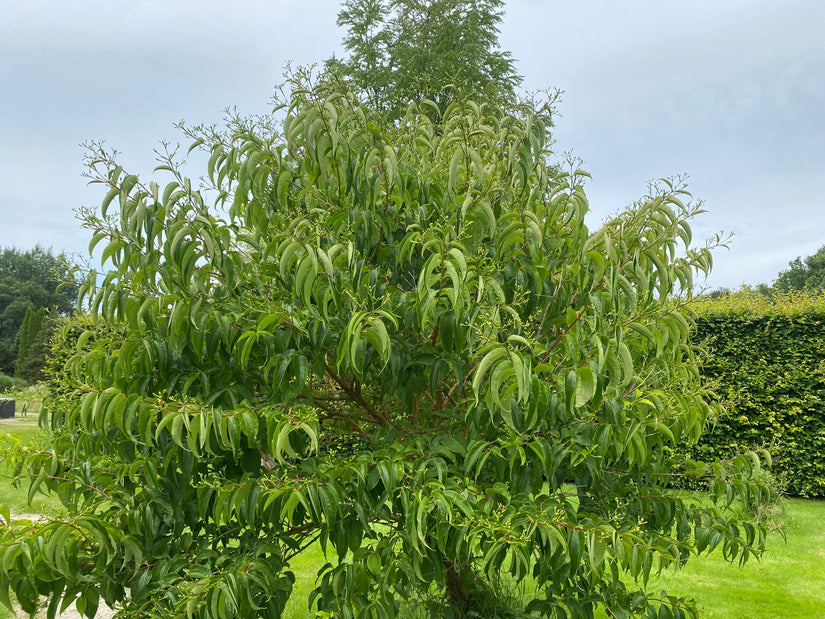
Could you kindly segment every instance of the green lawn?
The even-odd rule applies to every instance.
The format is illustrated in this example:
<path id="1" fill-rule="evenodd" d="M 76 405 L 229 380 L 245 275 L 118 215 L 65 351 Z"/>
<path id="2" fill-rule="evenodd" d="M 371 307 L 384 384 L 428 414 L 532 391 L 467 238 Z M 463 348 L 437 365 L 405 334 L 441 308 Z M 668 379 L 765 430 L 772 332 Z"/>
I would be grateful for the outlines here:
<path id="1" fill-rule="evenodd" d="M 825 609 L 825 501 L 791 499 L 782 502 L 782 515 L 787 543 L 778 532 L 769 536 L 767 553 L 759 560 L 752 559 L 743 567 L 723 561 L 720 551 L 708 557 L 692 558 L 680 573 L 668 573 L 651 580 L 649 590 L 665 589 L 671 594 L 695 598 L 699 603 L 703 617 L 731 619 L 783 619 L 820 617 Z M 296 581 L 295 590 L 285 613 L 285 619 L 304 619 L 311 616 L 306 609 L 307 596 L 314 586 L 315 573 L 325 561 L 319 547 L 314 546 L 309 554 L 292 563 Z"/>
<path id="2" fill-rule="evenodd" d="M 650 586 L 666 588 L 670 594 L 689 596 L 698 600 L 705 617 L 736 619 L 821 617 L 825 611 L 825 501 L 794 499 L 782 502 L 787 542 L 779 534 L 769 535 L 767 551 L 760 561 L 751 560 L 741 569 L 724 561 L 719 553 L 699 559 L 690 560 L 685 569 L 676 574 L 668 574 Z"/>
<path id="3" fill-rule="evenodd" d="M 782 518 L 788 542 L 779 534 L 769 536 L 768 551 L 760 561 L 751 560 L 741 569 L 722 560 L 720 552 L 708 557 L 690 559 L 685 569 L 675 574 L 669 573 L 653 580 L 650 585 L 650 590 L 667 589 L 668 593 L 698 599 L 704 617 L 732 619 L 765 619 L 821 616 L 825 607 L 825 501 L 793 499 L 782 502 Z M 284 615 L 285 619 L 304 619 L 312 616 L 306 611 L 307 597 L 313 587 L 317 571 L 325 561 L 319 546 L 315 545 L 293 562 L 292 568 L 296 576 L 295 590 Z M 0 433 L 9 433 L 28 443 L 44 440 L 44 432 L 37 427 L 37 415 L 40 403 L 37 391 L 18 395 L 18 414 L 14 420 L 0 421 Z M 59 513 L 61 504 L 54 498 L 37 495 L 30 506 L 27 501 L 27 488 L 12 488 L 5 463 L 0 459 L 0 503 L 8 506 L 13 513 Z M 8 616 L 0 608 L 0 619 Z M 26 413 L 21 412 L 25 401 Z"/>
<path id="4" fill-rule="evenodd" d="M 291 567 L 296 577 L 296 581 L 293 593 L 288 602 L 284 614 L 284 619 L 300 619 L 311 618 L 312 614 L 307 610 L 308 596 L 315 586 L 315 580 L 318 570 L 327 562 L 319 545 L 317 543 L 308 548 L 306 552 L 292 561 Z M 336 553 L 330 548 L 333 555 Z"/>
<path id="5" fill-rule="evenodd" d="M 0 505 L 9 509 L 13 516 L 23 514 L 59 514 L 62 508 L 57 498 L 38 494 L 34 497 L 32 503 L 28 502 L 28 489 L 25 485 L 14 487 L 9 476 L 11 472 L 2 456 L 2 450 L 6 446 L 7 434 L 17 438 L 26 443 L 37 444 L 47 440 L 47 434 L 38 427 L 37 421 L 44 390 L 38 386 L 20 391 L 2 394 L 0 397 L 15 399 L 16 403 L 15 418 L 0 420 Z M 0 619 L 13 617 L 4 607 L 0 606 Z"/>
<path id="6" fill-rule="evenodd" d="M 15 418 L 0 420 L 0 504 L 9 508 L 13 514 L 45 514 L 54 515 L 60 512 L 62 508 L 58 499 L 38 493 L 34 496 L 31 504 L 28 503 L 28 488 L 24 483 L 18 488 L 13 486 L 9 477 L 11 472 L 6 462 L 2 457 L 2 450 L 7 444 L 9 438 L 2 435 L 8 434 L 19 439 L 25 443 L 33 444 L 44 443 L 47 439 L 47 433 L 38 427 L 38 417 L 44 391 L 39 387 L 34 387 L 8 394 L 3 394 L 3 398 L 13 398 L 16 402 Z"/>

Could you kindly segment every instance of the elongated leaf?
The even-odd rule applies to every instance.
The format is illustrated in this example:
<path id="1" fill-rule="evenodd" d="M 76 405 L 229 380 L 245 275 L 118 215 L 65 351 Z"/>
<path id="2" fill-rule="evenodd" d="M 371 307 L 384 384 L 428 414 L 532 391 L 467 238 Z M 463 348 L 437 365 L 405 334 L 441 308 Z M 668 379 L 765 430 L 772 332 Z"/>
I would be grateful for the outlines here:
<path id="1" fill-rule="evenodd" d="M 590 366 L 583 366 L 576 371 L 576 381 L 575 404 L 577 408 L 583 406 L 591 400 L 596 390 L 596 379 L 593 371 Z"/>

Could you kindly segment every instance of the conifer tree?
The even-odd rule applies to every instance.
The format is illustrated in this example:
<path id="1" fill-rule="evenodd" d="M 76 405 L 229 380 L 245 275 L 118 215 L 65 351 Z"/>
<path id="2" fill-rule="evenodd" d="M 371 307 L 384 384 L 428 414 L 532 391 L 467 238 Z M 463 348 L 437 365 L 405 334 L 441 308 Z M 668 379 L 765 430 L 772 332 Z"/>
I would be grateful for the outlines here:
<path id="1" fill-rule="evenodd" d="M 21 328 L 18 351 L 14 376 L 31 383 L 40 381 L 43 377 L 43 370 L 45 366 L 49 340 L 52 330 L 52 324 L 45 308 L 36 309 L 28 308 Z"/>

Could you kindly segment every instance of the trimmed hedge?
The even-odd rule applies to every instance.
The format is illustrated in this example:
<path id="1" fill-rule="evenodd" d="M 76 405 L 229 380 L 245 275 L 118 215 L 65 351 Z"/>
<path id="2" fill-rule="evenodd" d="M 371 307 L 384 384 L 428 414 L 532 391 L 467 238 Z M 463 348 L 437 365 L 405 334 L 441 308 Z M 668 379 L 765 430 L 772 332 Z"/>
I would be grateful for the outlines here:
<path id="1" fill-rule="evenodd" d="M 746 290 L 717 299 L 697 301 L 696 341 L 704 347 L 703 373 L 727 410 L 706 433 L 694 449 L 694 456 L 705 458 L 726 458 L 739 451 L 768 447 L 773 457 L 773 470 L 785 483 L 788 494 L 825 497 L 825 293 L 792 293 L 764 296 Z"/>

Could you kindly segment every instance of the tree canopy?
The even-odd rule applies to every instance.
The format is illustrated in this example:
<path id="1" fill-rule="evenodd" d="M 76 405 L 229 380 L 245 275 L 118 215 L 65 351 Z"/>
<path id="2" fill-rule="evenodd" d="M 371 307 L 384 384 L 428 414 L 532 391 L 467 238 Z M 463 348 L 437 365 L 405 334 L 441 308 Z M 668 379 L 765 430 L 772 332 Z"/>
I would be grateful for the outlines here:
<path id="1" fill-rule="evenodd" d="M 426 100 L 434 102 L 439 115 L 451 101 L 467 98 L 502 106 L 513 106 L 517 100 L 516 89 L 521 81 L 510 53 L 500 49 L 498 37 L 503 11 L 503 0 L 483 0 L 476 2 L 453 0 L 345 0 L 338 16 L 338 25 L 347 28 L 343 43 L 349 55 L 343 59 L 332 58 L 325 63 L 328 76 L 341 79 L 372 109 L 392 121 L 398 120 L 411 102 L 418 104 Z"/>
<path id="2" fill-rule="evenodd" d="M 0 253 L 0 371 L 12 375 L 18 354 L 18 339 L 27 310 L 38 310 L 42 308 L 53 310 L 58 314 L 67 314 L 75 308 L 78 288 L 71 284 L 58 289 L 61 283 L 69 281 L 70 274 L 63 254 L 55 255 L 51 250 L 38 246 L 30 250 L 22 250 L 6 247 Z"/>
<path id="3" fill-rule="evenodd" d="M 104 273 L 91 273 L 80 291 L 95 319 L 74 334 L 63 373 L 67 386 L 49 408 L 53 443 L 48 449 L 18 448 L 9 455 L 37 490 L 55 491 L 69 511 L 66 518 L 0 528 L 0 601 L 10 590 L 28 613 L 44 595 L 53 610 L 77 597 L 80 610 L 91 617 L 101 597 L 131 617 L 279 617 L 294 587 L 291 560 L 317 542 L 326 553 L 309 606 L 342 617 L 392 617 L 416 609 L 439 617 L 468 616 L 503 577 L 536 584 L 528 612 L 548 617 L 589 616 L 601 605 L 613 616 L 682 617 L 696 613 L 692 603 L 645 589 L 650 573 L 681 566 L 692 555 L 721 548 L 727 558 L 743 561 L 763 548 L 765 530 L 727 509 L 737 497 L 758 497 L 760 458 L 752 454 L 709 464 L 684 460 L 672 448 L 695 441 L 711 415 L 689 340 L 690 312 L 686 304 L 694 272 L 710 269 L 709 250 L 691 246 L 690 219 L 699 213 L 681 186 L 666 182 L 595 232 L 587 229 L 583 171 L 549 168 L 546 126 L 533 114 L 510 115 L 472 102 L 448 105 L 437 128 L 423 107 L 410 109 L 395 127 L 375 125 L 352 95 L 295 87 L 282 124 L 235 119 L 225 131 L 191 129 L 192 147 L 207 151 L 206 189 L 197 189 L 168 158 L 158 170 L 170 178 L 145 181 L 125 172 L 105 151 L 96 152 L 94 174 L 106 191 L 99 214 L 87 213 L 85 223 L 103 249 Z M 706 485 L 710 499 L 698 501 L 669 490 L 684 481 Z M 359 447 L 330 451 L 328 438 L 358 436 Z"/>
<path id="4" fill-rule="evenodd" d="M 816 252 L 804 258 L 798 257 L 790 262 L 788 269 L 780 272 L 773 286 L 778 290 L 783 292 L 808 289 L 815 290 L 825 290 L 825 245 Z"/>

